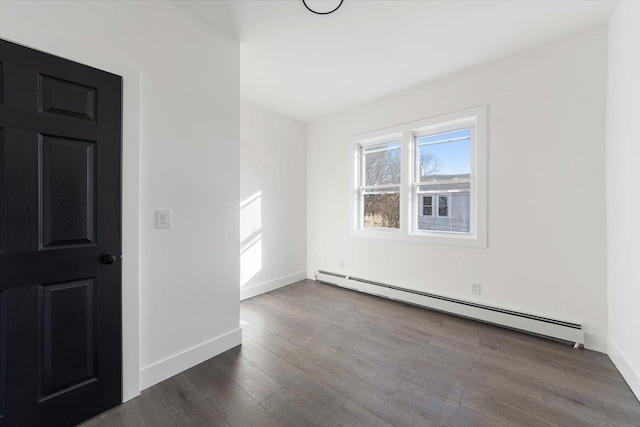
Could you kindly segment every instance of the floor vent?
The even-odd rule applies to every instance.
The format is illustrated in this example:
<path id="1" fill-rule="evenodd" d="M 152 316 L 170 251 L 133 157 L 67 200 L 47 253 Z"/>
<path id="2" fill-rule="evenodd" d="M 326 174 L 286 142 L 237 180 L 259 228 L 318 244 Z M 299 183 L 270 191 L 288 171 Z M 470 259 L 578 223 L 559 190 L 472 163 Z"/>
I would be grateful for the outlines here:
<path id="1" fill-rule="evenodd" d="M 441 311 L 539 335 L 555 338 L 580 344 L 584 344 L 584 333 L 580 324 L 506 309 L 414 290 L 351 276 L 319 270 L 316 278 L 321 282 L 355 290 L 366 293 Z"/>

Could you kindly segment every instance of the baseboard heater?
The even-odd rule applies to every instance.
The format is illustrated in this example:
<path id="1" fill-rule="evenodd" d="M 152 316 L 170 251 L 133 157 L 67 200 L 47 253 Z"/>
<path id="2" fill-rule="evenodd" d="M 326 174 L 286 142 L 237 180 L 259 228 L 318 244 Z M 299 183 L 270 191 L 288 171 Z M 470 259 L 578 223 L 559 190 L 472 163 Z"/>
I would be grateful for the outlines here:
<path id="1" fill-rule="evenodd" d="M 584 333 L 580 324 L 529 314 L 477 303 L 400 287 L 356 277 L 320 270 L 317 274 L 317 281 L 403 302 L 460 316 L 539 335 L 571 342 L 577 344 L 584 344 Z"/>

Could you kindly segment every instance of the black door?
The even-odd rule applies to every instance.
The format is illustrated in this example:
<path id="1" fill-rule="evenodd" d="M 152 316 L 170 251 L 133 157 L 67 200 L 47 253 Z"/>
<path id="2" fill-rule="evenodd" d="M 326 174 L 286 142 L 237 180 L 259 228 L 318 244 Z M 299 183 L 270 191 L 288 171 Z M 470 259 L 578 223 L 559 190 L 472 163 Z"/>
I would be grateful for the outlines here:
<path id="1" fill-rule="evenodd" d="M 0 40 L 0 426 L 70 426 L 121 402 L 121 108 L 122 82 L 119 76 Z"/>

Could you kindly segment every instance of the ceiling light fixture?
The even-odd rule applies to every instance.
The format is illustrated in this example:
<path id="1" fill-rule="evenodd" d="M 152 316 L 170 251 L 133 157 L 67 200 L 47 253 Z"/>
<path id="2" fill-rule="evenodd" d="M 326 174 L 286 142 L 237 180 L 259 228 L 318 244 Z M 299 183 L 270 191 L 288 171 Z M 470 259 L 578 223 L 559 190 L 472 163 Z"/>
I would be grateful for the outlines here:
<path id="1" fill-rule="evenodd" d="M 338 10 L 341 6 L 344 0 L 340 0 L 340 2 L 337 7 L 330 11 L 326 12 L 319 12 L 312 9 L 307 5 L 306 0 L 302 0 L 303 3 L 306 8 L 311 12 L 315 14 L 322 15 L 327 15 L 332 13 Z"/>

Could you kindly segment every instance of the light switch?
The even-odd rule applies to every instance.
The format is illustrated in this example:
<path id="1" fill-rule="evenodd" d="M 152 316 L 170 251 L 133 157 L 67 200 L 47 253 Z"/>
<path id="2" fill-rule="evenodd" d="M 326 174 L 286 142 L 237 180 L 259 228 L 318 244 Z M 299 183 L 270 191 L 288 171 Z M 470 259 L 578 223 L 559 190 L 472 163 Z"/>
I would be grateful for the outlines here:
<path id="1" fill-rule="evenodd" d="M 167 228 L 171 228 L 171 210 L 156 210 L 156 228 L 158 229 Z"/>

